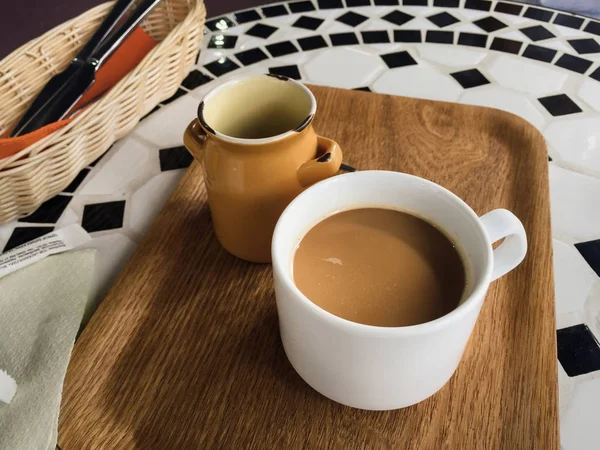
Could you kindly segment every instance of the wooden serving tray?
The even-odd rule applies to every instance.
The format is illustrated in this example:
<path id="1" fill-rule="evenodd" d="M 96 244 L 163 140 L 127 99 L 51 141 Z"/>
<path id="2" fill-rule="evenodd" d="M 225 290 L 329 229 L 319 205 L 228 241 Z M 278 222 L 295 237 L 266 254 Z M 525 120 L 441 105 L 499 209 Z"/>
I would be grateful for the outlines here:
<path id="1" fill-rule="evenodd" d="M 333 402 L 311 389 L 291 368 L 280 342 L 270 265 L 249 264 L 225 253 L 213 235 L 200 166 L 192 165 L 75 346 L 66 379 L 59 424 L 59 445 L 62 450 L 101 449 L 433 449 L 558 449 L 557 379 L 552 261 L 546 145 L 538 130 L 516 116 L 492 109 L 312 86 L 319 105 L 315 130 L 340 142 L 347 163 L 361 169 L 390 169 L 423 176 L 452 190 L 481 214 L 496 208 L 507 208 L 521 218 L 529 236 L 529 253 L 522 265 L 492 285 L 461 365 L 449 383 L 432 398 L 407 409 L 384 412 L 359 411 Z"/>

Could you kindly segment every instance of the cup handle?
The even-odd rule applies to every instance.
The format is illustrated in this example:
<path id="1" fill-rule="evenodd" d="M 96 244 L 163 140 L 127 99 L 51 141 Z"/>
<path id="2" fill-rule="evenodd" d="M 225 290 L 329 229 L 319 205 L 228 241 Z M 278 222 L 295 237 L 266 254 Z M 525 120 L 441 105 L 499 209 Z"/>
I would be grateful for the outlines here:
<path id="1" fill-rule="evenodd" d="M 491 281 L 495 280 L 509 272 L 522 262 L 527 252 L 527 239 L 524 227 L 519 219 L 511 212 L 505 209 L 496 209 L 480 217 L 481 222 L 492 243 L 504 238 L 504 240 L 493 252 L 493 268 L 491 277 Z"/>
<path id="2" fill-rule="evenodd" d="M 201 162 L 202 160 L 203 149 L 206 141 L 206 134 L 200 125 L 198 119 L 194 119 L 188 126 L 184 132 L 183 141 L 185 146 L 195 159 Z"/>
<path id="3" fill-rule="evenodd" d="M 297 174 L 300 184 L 305 187 L 309 186 L 317 182 L 332 176 L 337 173 L 342 162 L 342 152 L 339 146 L 335 141 L 317 135 L 317 143 L 320 156 L 304 163 L 298 168 Z"/>

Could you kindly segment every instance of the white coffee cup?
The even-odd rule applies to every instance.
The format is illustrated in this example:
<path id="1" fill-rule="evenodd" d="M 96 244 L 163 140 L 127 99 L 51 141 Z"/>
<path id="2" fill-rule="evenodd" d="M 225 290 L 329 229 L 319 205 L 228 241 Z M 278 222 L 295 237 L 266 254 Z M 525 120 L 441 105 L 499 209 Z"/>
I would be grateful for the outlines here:
<path id="1" fill-rule="evenodd" d="M 490 283 L 516 267 L 525 257 L 527 246 L 526 234 L 522 224 L 511 212 L 500 208 L 480 217 L 461 199 L 446 189 L 430 181 L 404 173 L 383 171 L 363 171 L 336 176 L 318 183 L 303 192 L 285 209 L 276 226 L 272 243 L 272 261 L 281 338 L 287 357 L 298 374 L 314 389 L 334 401 L 357 408 L 372 410 L 386 410 L 407 407 L 428 398 L 444 386 L 456 370 L 473 329 Z M 325 218 L 337 212 L 363 207 L 381 207 L 412 212 L 437 224 L 453 237 L 465 256 L 468 276 L 468 291 L 457 308 L 439 319 L 419 325 L 400 327 L 380 327 L 361 324 L 338 317 L 320 308 L 301 293 L 293 281 L 293 257 L 299 243 L 308 230 Z M 506 238 L 494 251 L 491 243 Z"/>

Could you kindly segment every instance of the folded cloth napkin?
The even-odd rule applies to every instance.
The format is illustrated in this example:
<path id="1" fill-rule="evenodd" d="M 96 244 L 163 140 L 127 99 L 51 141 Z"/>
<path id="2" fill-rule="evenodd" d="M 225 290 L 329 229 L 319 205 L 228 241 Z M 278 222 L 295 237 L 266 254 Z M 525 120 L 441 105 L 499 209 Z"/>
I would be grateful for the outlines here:
<path id="1" fill-rule="evenodd" d="M 84 311 L 92 279 L 94 264 L 94 250 L 82 250 L 49 257 L 6 276 L 0 279 L 0 368 L 16 380 L 17 388 L 16 394 L 9 404 L 0 402 L 0 450 L 54 450 L 57 442 L 58 415 L 64 378 L 72 349 Z"/>
<path id="2" fill-rule="evenodd" d="M 97 72 L 95 82 L 71 110 L 75 111 L 100 96 L 136 67 L 157 43 L 144 31 L 138 27 L 133 32 Z M 28 134 L 11 138 L 0 138 L 0 159 L 15 154 L 70 123 L 74 116 L 45 126 Z"/>

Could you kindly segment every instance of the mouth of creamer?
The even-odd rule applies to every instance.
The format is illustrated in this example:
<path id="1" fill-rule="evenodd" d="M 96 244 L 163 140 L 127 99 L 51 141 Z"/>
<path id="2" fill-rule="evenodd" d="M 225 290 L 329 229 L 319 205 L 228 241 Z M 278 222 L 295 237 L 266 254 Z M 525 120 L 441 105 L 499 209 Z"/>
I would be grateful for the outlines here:
<path id="1" fill-rule="evenodd" d="M 313 95 L 304 85 L 286 77 L 271 75 L 259 75 L 228 81 L 209 93 L 200 104 L 198 112 L 199 120 L 207 131 L 225 138 L 249 140 L 284 137 L 287 133 L 300 132 L 309 125 L 315 113 L 316 103 Z"/>

